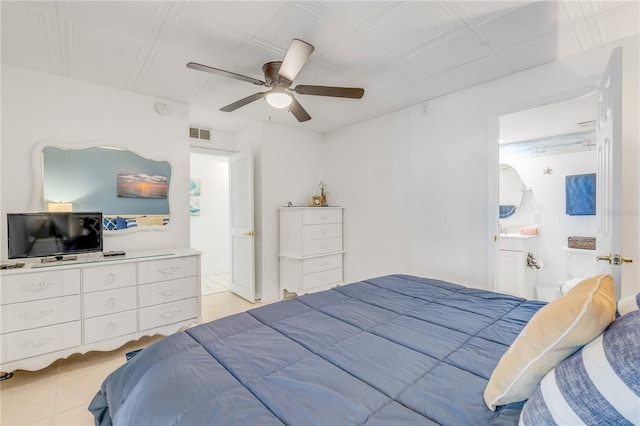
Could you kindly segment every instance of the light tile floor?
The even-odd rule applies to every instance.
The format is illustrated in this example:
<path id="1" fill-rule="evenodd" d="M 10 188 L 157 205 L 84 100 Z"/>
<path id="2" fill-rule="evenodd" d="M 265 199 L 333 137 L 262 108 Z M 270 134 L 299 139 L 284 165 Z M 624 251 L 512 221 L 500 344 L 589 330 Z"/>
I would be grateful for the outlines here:
<path id="1" fill-rule="evenodd" d="M 99 352 L 93 351 L 86 354 L 77 354 L 56 362 L 44 369 L 34 372 L 18 370 L 13 378 L 0 382 L 0 426 L 16 425 L 93 425 L 93 418 L 87 409 L 88 405 L 99 388 L 101 383 L 109 373 L 125 362 L 125 354 L 130 351 L 142 348 L 159 339 L 163 336 L 152 336 L 131 342 L 116 350 L 108 352 Z M 244 311 L 260 305 L 259 303 L 252 304 L 228 291 L 202 296 L 202 317 L 205 322 Z"/>
<path id="2" fill-rule="evenodd" d="M 208 295 L 222 292 L 229 291 L 230 285 L 230 275 L 225 273 L 215 275 L 202 277 L 201 283 L 202 289 L 202 295 Z"/>

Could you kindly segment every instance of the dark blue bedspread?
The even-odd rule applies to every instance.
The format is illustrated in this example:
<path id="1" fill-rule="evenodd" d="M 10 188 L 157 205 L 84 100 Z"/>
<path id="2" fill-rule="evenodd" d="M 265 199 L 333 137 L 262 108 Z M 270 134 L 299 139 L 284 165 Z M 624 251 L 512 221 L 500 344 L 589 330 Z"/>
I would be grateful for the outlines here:
<path id="1" fill-rule="evenodd" d="M 174 424 L 197 425 L 227 424 L 256 425 L 268 424 L 327 425 L 365 424 L 370 425 L 429 424 L 460 425 L 517 424 L 521 406 L 506 406 L 495 412 L 488 410 L 483 400 L 484 389 L 495 365 L 529 319 L 544 303 L 434 280 L 402 275 L 393 275 L 373 279 L 260 307 L 246 312 L 207 323 L 167 337 L 151 345 L 107 377 L 89 407 L 97 425 L 153 425 Z"/>

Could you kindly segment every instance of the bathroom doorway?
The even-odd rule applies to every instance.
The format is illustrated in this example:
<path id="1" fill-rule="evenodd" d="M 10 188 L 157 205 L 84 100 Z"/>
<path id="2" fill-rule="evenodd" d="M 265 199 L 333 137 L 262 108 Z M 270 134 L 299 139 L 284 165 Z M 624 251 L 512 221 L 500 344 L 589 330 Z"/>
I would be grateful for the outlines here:
<path id="1" fill-rule="evenodd" d="M 501 234 L 536 233 L 533 253 L 542 268 L 533 270 L 523 265 L 522 276 L 530 276 L 532 284 L 554 290 L 554 294 L 559 295 L 558 282 L 569 279 L 564 250 L 567 246 L 569 236 L 595 237 L 597 230 L 596 215 L 567 215 L 565 208 L 565 178 L 570 176 L 596 173 L 597 168 L 595 120 L 596 116 L 596 97 L 594 93 L 577 98 L 550 104 L 500 117 L 500 129 L 499 164 L 511 166 L 521 179 L 519 201 L 514 213 L 499 219 Z M 532 292 L 529 296 L 549 300 Z M 499 273 L 504 269 L 502 263 L 498 269 Z M 501 250 L 499 260 L 505 258 Z"/>
<path id="2" fill-rule="evenodd" d="M 223 155 L 212 154 L 202 149 L 192 149 L 190 156 L 190 237 L 191 247 L 202 251 L 201 262 L 202 292 L 203 296 L 221 292 L 229 291 L 231 263 L 231 244 L 230 239 L 228 158 Z"/>

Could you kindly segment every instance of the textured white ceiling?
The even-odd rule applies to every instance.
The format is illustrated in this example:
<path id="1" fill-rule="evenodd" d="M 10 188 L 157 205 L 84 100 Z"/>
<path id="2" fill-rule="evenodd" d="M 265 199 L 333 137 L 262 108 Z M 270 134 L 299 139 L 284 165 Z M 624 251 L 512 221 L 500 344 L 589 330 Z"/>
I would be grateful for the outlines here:
<path id="1" fill-rule="evenodd" d="M 256 121 L 267 120 L 323 133 L 563 57 L 639 33 L 639 1 L 624 1 L 286 1 L 1 1 L 2 62 L 35 70 L 145 94 L 169 101 L 173 100 L 212 110 L 212 120 L 219 129 L 236 131 Z M 360 100 L 295 95 L 313 119 L 299 124 L 288 111 L 273 110 L 260 100 L 227 114 L 217 109 L 261 90 L 258 86 L 185 68 L 187 62 L 193 61 L 263 80 L 262 63 L 282 59 L 292 38 L 300 38 L 316 46 L 314 53 L 293 84 L 363 87 L 366 95 Z"/>

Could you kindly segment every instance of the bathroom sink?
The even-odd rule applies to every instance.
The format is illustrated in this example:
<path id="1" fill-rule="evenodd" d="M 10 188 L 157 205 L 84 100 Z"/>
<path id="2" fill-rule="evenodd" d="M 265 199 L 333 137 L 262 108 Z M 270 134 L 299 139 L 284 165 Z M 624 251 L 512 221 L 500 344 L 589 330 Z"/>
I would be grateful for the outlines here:
<path id="1" fill-rule="evenodd" d="M 529 238 L 536 237 L 536 235 L 525 235 L 518 233 L 508 233 L 506 234 L 500 234 L 499 236 L 500 238 L 519 239 L 525 239 Z"/>
<path id="2" fill-rule="evenodd" d="M 499 234 L 499 249 L 503 250 L 516 251 L 521 251 L 525 252 L 533 250 L 533 245 L 538 245 L 535 239 L 536 235 L 523 235 L 519 233 L 509 233 L 505 234 Z"/>

